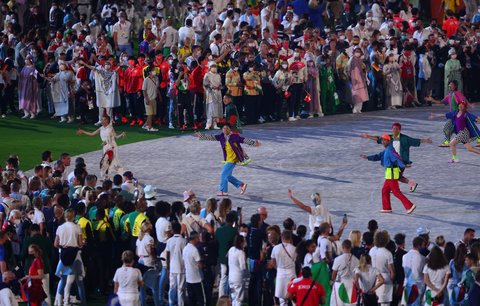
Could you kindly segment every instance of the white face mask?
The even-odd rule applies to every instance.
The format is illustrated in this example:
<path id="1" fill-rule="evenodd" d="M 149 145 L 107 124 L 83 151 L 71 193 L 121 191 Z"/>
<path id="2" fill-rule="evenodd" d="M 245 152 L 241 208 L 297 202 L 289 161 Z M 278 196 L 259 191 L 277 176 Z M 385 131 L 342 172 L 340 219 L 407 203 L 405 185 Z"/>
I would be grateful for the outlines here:
<path id="1" fill-rule="evenodd" d="M 209 55 L 208 58 L 209 61 L 212 61 L 213 60 L 213 56 L 211 55 Z"/>
<path id="2" fill-rule="evenodd" d="M 218 25 L 218 23 L 216 26 L 216 30 L 219 31 L 222 27 L 222 25 Z"/>
<path id="3" fill-rule="evenodd" d="M 171 58 L 170 60 L 168 60 L 169 65 L 171 65 L 173 61 Z"/>
<path id="4" fill-rule="evenodd" d="M 247 237 L 247 232 L 240 232 L 239 235 L 245 238 Z"/>
<path id="5" fill-rule="evenodd" d="M 212 73 L 216 73 L 217 71 L 217 67 L 211 67 L 210 70 Z"/>
<path id="6" fill-rule="evenodd" d="M 238 68 L 237 66 L 233 68 L 236 72 L 237 71 L 239 70 L 239 66 Z"/>
<path id="7" fill-rule="evenodd" d="M 19 219 L 15 219 L 14 222 L 15 225 L 19 225 L 21 222 L 21 220 Z"/>
<path id="8" fill-rule="evenodd" d="M 254 70 L 253 66 L 252 68 L 251 66 L 249 69 L 250 72 L 253 72 Z"/>
<path id="9" fill-rule="evenodd" d="M 157 75 L 157 72 L 156 71 L 152 71 L 152 75 L 155 76 Z"/>
<path id="10" fill-rule="evenodd" d="M 345 40 L 346 38 L 346 36 L 344 35 L 342 35 L 338 38 L 341 40 Z"/>
<path id="11" fill-rule="evenodd" d="M 285 69 L 289 68 L 288 67 L 288 64 L 282 64 L 282 68 Z"/>
<path id="12" fill-rule="evenodd" d="M 294 52 L 294 57 L 300 57 L 300 53 L 298 52 Z"/>

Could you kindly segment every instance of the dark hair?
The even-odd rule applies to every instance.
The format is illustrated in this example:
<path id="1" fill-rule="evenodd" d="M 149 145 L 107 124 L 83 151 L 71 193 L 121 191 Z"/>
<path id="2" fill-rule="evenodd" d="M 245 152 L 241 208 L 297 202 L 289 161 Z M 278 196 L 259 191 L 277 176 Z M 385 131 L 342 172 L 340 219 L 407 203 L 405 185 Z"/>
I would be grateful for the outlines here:
<path id="1" fill-rule="evenodd" d="M 286 230 L 293 230 L 293 228 L 295 224 L 293 220 L 290 218 L 288 218 L 284 220 L 283 225 Z"/>
<path id="2" fill-rule="evenodd" d="M 472 252 L 465 255 L 466 260 L 467 258 L 473 261 L 473 262 L 477 262 L 478 260 L 478 255 Z"/>
<path id="3" fill-rule="evenodd" d="M 394 240 L 396 245 L 400 245 L 405 243 L 405 238 L 406 238 L 405 234 L 401 233 L 397 233 L 394 237 Z"/>
<path id="4" fill-rule="evenodd" d="M 376 220 L 373 219 L 368 222 L 368 226 L 367 227 L 369 231 L 373 232 L 377 230 L 378 228 L 378 224 Z"/>
<path id="5" fill-rule="evenodd" d="M 372 232 L 364 232 L 362 236 L 362 240 L 365 245 L 372 245 L 374 240 L 374 236 Z"/>
<path id="6" fill-rule="evenodd" d="M 123 179 L 121 175 L 119 174 L 117 174 L 113 177 L 113 181 L 114 185 L 121 185 L 123 181 Z"/>
<path id="7" fill-rule="evenodd" d="M 298 237 L 303 239 L 304 238 L 306 237 L 307 229 L 305 225 L 299 225 L 297 228 L 296 232 Z"/>
<path id="8" fill-rule="evenodd" d="M 57 201 L 57 205 L 58 204 L 64 208 L 65 209 L 67 209 L 68 208 L 70 204 L 70 200 L 67 194 L 62 194 L 58 197 Z"/>
<path id="9" fill-rule="evenodd" d="M 342 247 L 348 250 L 351 250 L 352 248 L 352 243 L 349 239 L 345 239 L 342 243 Z"/>
<path id="10" fill-rule="evenodd" d="M 475 230 L 472 228 L 467 228 L 464 233 L 464 235 L 471 233 L 475 233 Z M 454 82 L 456 82 L 456 80 L 451 81 Z"/>
<path id="11" fill-rule="evenodd" d="M 281 234 L 281 236 L 282 240 L 291 241 L 292 239 L 292 231 L 290 230 L 284 230 Z"/>
<path id="12" fill-rule="evenodd" d="M 165 217 L 169 215 L 171 211 L 171 207 L 169 203 L 165 201 L 157 201 L 155 205 L 155 213 L 156 213 L 158 217 Z"/>
<path id="13" fill-rule="evenodd" d="M 251 224 L 252 227 L 257 228 L 260 226 L 261 218 L 259 214 L 257 213 L 252 215 L 250 220 Z"/>
<path id="14" fill-rule="evenodd" d="M 238 249 L 242 250 L 245 239 L 243 236 L 237 234 L 234 238 L 233 242 L 233 246 Z"/>
<path id="15" fill-rule="evenodd" d="M 433 270 L 437 270 L 442 268 L 448 265 L 447 259 L 442 251 L 438 246 L 434 246 L 431 250 L 429 255 L 427 264 L 428 268 L 432 269 Z"/>
<path id="16" fill-rule="evenodd" d="M 52 155 L 52 152 L 47 150 L 47 151 L 42 152 L 41 157 L 42 157 L 42 161 L 46 161 L 49 157 L 50 159 Z"/>
<path id="17" fill-rule="evenodd" d="M 425 239 L 419 236 L 418 236 L 414 238 L 412 242 L 413 248 L 421 248 L 421 246 L 425 243 Z"/>
<path id="18" fill-rule="evenodd" d="M 229 211 L 231 212 L 227 213 L 226 218 L 225 216 L 226 223 L 231 224 L 235 223 L 238 219 L 238 216 L 236 212 L 234 211 Z"/>
<path id="19" fill-rule="evenodd" d="M 180 234 L 181 230 L 181 226 L 180 223 L 176 222 L 172 222 L 171 227 L 172 225 L 172 232 L 175 234 Z"/>
<path id="20" fill-rule="evenodd" d="M 172 203 L 171 208 L 171 212 L 176 214 L 180 212 L 181 210 L 185 210 L 184 204 L 180 201 L 176 201 Z"/>
<path id="21" fill-rule="evenodd" d="M 304 278 L 310 278 L 312 276 L 311 269 L 310 267 L 306 266 L 302 268 L 302 271 L 301 271 Z"/>
<path id="22" fill-rule="evenodd" d="M 455 88 L 456 91 L 458 88 L 458 84 L 457 80 L 452 80 L 448 83 L 450 84 L 454 84 Z"/>
<path id="23" fill-rule="evenodd" d="M 447 260 L 448 261 L 453 260 L 455 256 L 455 252 L 456 250 L 455 246 L 452 242 L 448 242 L 445 244 L 444 253 Z"/>
<path id="24" fill-rule="evenodd" d="M 465 257 L 468 251 L 466 246 L 463 244 L 459 244 L 455 252 L 455 256 L 453 260 L 455 270 L 458 272 L 462 272 L 465 264 Z"/>

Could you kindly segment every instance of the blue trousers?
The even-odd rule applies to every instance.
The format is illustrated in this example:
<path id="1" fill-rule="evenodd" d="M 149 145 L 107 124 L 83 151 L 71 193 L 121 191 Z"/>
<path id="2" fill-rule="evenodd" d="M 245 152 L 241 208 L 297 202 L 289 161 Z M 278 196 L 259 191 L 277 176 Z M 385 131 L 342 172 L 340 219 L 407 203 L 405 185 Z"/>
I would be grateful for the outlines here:
<path id="1" fill-rule="evenodd" d="M 219 189 L 220 192 L 228 192 L 228 184 L 229 182 L 237 188 L 239 188 L 243 183 L 232 175 L 234 169 L 236 165 L 236 163 L 234 163 L 226 162 L 223 167 L 220 180 Z"/>

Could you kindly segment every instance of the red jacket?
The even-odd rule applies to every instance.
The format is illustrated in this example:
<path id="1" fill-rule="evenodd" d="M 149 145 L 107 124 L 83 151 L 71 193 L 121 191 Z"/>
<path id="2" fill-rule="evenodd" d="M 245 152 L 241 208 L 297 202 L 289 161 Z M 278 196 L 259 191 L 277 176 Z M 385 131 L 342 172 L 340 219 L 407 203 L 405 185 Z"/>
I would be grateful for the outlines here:
<path id="1" fill-rule="evenodd" d="M 444 21 L 442 28 L 442 30 L 446 31 L 447 35 L 448 39 L 449 38 L 454 35 L 455 35 L 459 27 L 459 22 L 456 17 L 450 17 Z"/>
<path id="2" fill-rule="evenodd" d="M 125 93 L 136 93 L 142 90 L 143 80 L 143 69 L 137 65 L 133 68 L 129 67 L 124 71 L 124 87 Z"/>

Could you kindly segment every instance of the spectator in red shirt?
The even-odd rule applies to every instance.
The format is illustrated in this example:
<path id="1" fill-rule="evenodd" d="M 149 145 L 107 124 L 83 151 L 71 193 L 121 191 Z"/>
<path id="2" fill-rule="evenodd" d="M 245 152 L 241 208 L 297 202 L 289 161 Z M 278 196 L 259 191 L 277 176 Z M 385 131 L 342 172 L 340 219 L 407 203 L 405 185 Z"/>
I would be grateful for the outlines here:
<path id="1" fill-rule="evenodd" d="M 131 124 L 133 126 L 138 122 L 139 125 L 143 124 L 142 116 L 143 112 L 142 109 L 143 101 L 142 96 L 143 74 L 143 69 L 141 66 L 137 65 L 135 60 L 132 56 L 128 60 L 128 68 L 124 72 L 124 90 L 126 95 L 127 103 L 129 107 L 132 119 Z"/>
<path id="2" fill-rule="evenodd" d="M 314 306 L 321 305 L 325 304 L 326 300 L 326 295 L 324 290 L 322 286 L 317 282 L 313 281 L 311 277 L 312 275 L 310 267 L 302 267 L 302 273 L 303 277 L 295 279 L 292 281 L 287 290 L 287 294 L 286 298 L 290 300 L 294 299 L 297 305 L 310 306 Z"/>
<path id="3" fill-rule="evenodd" d="M 446 31 L 446 34 L 448 38 L 456 34 L 459 27 L 459 23 L 458 19 L 454 16 L 452 11 L 448 10 L 447 13 L 447 17 L 443 24 L 442 29 L 442 30 Z"/>
<path id="4" fill-rule="evenodd" d="M 199 65 L 192 65 L 192 71 L 191 75 L 193 86 L 193 97 L 194 119 L 195 117 L 194 124 L 194 129 L 200 128 L 203 120 L 204 106 L 204 96 L 203 79 L 206 72 L 204 65 L 204 59 L 202 56 L 198 61 Z"/>

